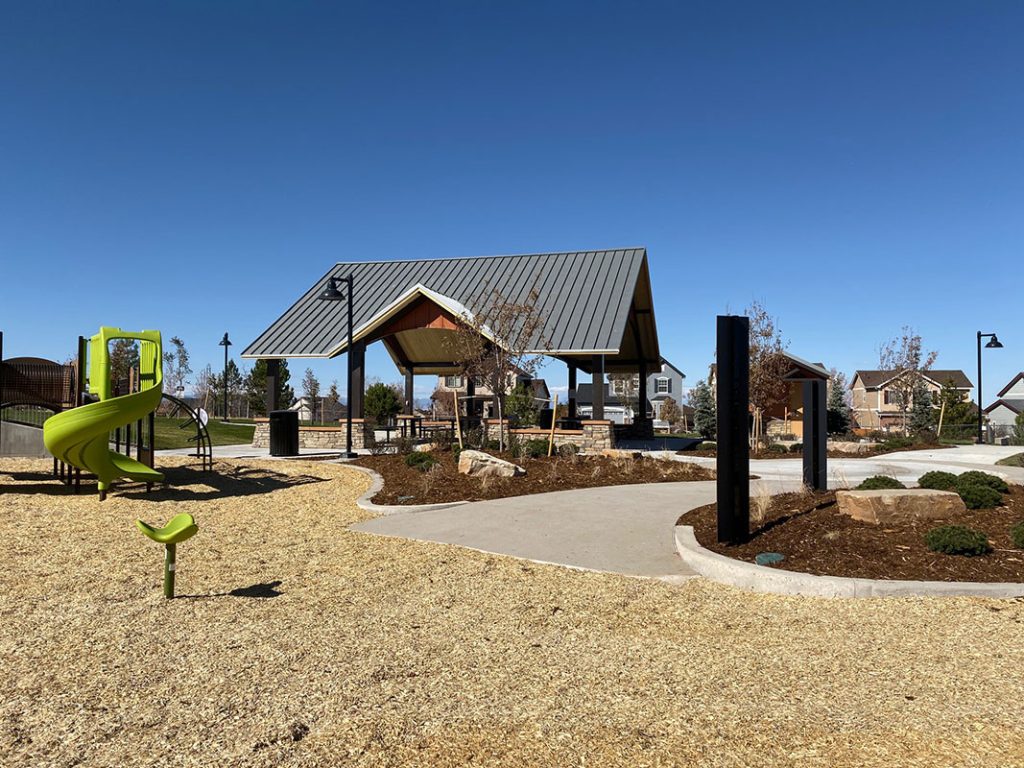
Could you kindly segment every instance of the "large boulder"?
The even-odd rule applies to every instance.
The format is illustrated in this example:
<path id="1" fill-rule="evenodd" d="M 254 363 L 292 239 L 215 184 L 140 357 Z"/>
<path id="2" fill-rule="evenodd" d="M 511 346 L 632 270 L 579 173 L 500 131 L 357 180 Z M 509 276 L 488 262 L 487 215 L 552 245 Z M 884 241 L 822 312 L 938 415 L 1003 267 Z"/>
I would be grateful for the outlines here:
<path id="1" fill-rule="evenodd" d="M 827 447 L 831 450 L 842 453 L 855 454 L 869 453 L 878 445 L 873 442 L 832 441 L 828 443 Z"/>
<path id="2" fill-rule="evenodd" d="M 480 451 L 470 449 L 461 451 L 459 455 L 458 469 L 460 473 L 478 477 L 515 477 L 527 475 L 525 469 L 513 463 L 503 460 Z"/>
<path id="3" fill-rule="evenodd" d="M 839 511 L 857 520 L 878 525 L 898 522 L 910 519 L 942 519 L 967 510 L 959 494 L 954 492 L 925 489 L 884 489 L 886 490 L 838 491 L 836 495 Z"/>

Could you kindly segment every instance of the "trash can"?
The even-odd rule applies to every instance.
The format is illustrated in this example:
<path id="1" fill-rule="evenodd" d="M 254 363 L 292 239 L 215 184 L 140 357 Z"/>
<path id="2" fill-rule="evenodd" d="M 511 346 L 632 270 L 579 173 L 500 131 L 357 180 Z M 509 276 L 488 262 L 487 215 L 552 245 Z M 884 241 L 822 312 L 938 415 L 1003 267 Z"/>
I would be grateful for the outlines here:
<path id="1" fill-rule="evenodd" d="M 542 429 L 550 429 L 552 424 L 552 420 L 554 417 L 554 411 L 550 408 L 543 408 L 539 410 L 538 419 L 538 426 Z"/>
<path id="2" fill-rule="evenodd" d="M 271 456 L 297 456 L 299 452 L 299 423 L 297 411 L 281 410 L 269 412 L 269 439 Z"/>

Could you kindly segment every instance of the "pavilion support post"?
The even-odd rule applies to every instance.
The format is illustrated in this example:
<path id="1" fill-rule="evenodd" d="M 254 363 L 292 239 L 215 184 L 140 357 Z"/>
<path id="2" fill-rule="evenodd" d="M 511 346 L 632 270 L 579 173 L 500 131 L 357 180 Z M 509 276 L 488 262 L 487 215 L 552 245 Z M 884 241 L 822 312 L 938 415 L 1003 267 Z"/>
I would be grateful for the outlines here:
<path id="1" fill-rule="evenodd" d="M 466 395 L 465 402 L 466 422 L 467 428 L 472 428 L 474 424 L 475 400 L 475 382 L 473 377 L 465 374 L 466 386 Z"/>
<path id="2" fill-rule="evenodd" d="M 749 318 L 742 316 L 718 316 L 717 323 L 717 537 L 719 542 L 737 543 L 746 540 L 749 535 L 749 363 Z"/>
<path id="3" fill-rule="evenodd" d="M 569 420 L 577 420 L 577 366 L 573 363 L 568 363 L 568 395 L 567 416 Z"/>
<path id="4" fill-rule="evenodd" d="M 823 380 L 803 381 L 803 478 L 805 485 L 814 490 L 823 491 L 827 490 L 827 455 L 826 390 L 827 382 Z"/>
<path id="5" fill-rule="evenodd" d="M 592 361 L 592 387 L 593 397 L 592 414 L 591 418 L 594 420 L 604 420 L 605 416 L 604 412 L 605 390 L 605 359 L 604 355 L 594 355 Z"/>
<path id="6" fill-rule="evenodd" d="M 267 359 L 266 364 L 265 401 L 268 416 L 273 411 L 280 410 L 281 406 L 279 399 L 280 360 L 276 359 Z"/>
<path id="7" fill-rule="evenodd" d="M 366 345 L 364 341 L 354 342 L 348 354 L 352 356 L 352 391 L 348 393 L 349 407 L 353 418 L 361 419 L 365 417 L 364 406 L 365 374 L 365 355 Z"/>
<path id="8" fill-rule="evenodd" d="M 405 380 L 405 404 L 404 413 L 412 416 L 414 407 L 414 371 L 411 365 L 406 369 Z"/>
<path id="9" fill-rule="evenodd" d="M 638 370 L 638 394 L 637 398 L 638 406 L 638 413 L 634 419 L 635 422 L 639 422 L 646 425 L 648 407 L 647 386 L 648 372 L 646 360 L 641 360 Z"/>

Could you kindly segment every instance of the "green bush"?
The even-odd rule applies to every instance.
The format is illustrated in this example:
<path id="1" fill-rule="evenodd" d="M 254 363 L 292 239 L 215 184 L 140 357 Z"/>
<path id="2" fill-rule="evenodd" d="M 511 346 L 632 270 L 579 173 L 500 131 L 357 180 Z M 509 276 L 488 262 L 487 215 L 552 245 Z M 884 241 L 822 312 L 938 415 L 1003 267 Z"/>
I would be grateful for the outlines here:
<path id="1" fill-rule="evenodd" d="M 857 486 L 857 490 L 872 490 L 895 489 L 902 489 L 906 487 L 903 483 L 894 478 L 889 476 L 877 475 L 866 479 Z"/>
<path id="2" fill-rule="evenodd" d="M 803 444 L 799 442 L 789 445 L 789 452 L 794 453 L 798 453 L 802 452 L 803 448 Z"/>
<path id="3" fill-rule="evenodd" d="M 952 491 L 956 489 L 957 481 L 957 476 L 953 473 L 941 471 L 928 471 L 919 478 L 918 483 L 919 487 L 923 489 L 928 489 L 948 491 Z"/>
<path id="4" fill-rule="evenodd" d="M 999 506 L 1002 501 L 1002 495 L 995 489 L 978 483 L 964 482 L 958 478 L 956 489 L 968 509 L 987 509 Z"/>
<path id="5" fill-rule="evenodd" d="M 771 444 L 767 446 L 767 452 L 773 453 L 777 453 L 782 454 L 787 453 L 788 449 L 784 446 L 779 444 Z"/>
<path id="6" fill-rule="evenodd" d="M 1000 493 L 1007 493 L 1009 490 L 1007 483 L 1001 478 L 995 475 L 979 471 L 967 471 L 958 476 L 957 481 L 958 484 L 979 484 L 991 488 Z"/>
<path id="7" fill-rule="evenodd" d="M 417 469 L 422 472 L 427 472 L 439 462 L 429 453 L 425 452 L 417 451 L 408 454 L 405 459 L 405 463 L 409 467 Z"/>
<path id="8" fill-rule="evenodd" d="M 1010 530 L 1011 536 L 1014 546 L 1020 549 L 1024 549 L 1024 522 L 1014 525 Z"/>
<path id="9" fill-rule="evenodd" d="M 704 441 L 697 445 L 697 450 L 707 450 L 711 451 L 716 450 L 718 444 L 714 441 Z"/>
<path id="10" fill-rule="evenodd" d="M 877 446 L 884 451 L 896 451 L 910 449 L 914 444 L 914 440 L 908 437 L 887 437 Z"/>
<path id="11" fill-rule="evenodd" d="M 925 535 L 925 542 L 931 551 L 952 555 L 974 556 L 987 554 L 991 549 L 986 535 L 979 531 L 961 525 L 950 525 L 934 528 Z"/>
<path id="12" fill-rule="evenodd" d="M 526 457 L 533 458 L 539 458 L 546 457 L 548 452 L 548 440 L 536 438 L 526 441 L 523 446 L 522 452 Z"/>

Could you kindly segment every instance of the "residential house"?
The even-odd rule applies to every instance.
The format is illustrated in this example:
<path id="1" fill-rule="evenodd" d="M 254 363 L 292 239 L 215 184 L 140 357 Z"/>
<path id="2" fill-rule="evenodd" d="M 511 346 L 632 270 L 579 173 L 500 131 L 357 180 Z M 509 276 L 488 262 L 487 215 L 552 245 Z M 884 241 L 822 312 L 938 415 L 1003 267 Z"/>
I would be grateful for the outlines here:
<path id="1" fill-rule="evenodd" d="M 997 395 L 997 400 L 983 410 L 992 426 L 1004 431 L 1015 426 L 1017 416 L 1024 412 L 1024 370 L 1015 376 Z"/>
<path id="2" fill-rule="evenodd" d="M 551 394 L 544 378 L 534 378 L 524 373 L 520 372 L 509 377 L 509 390 L 520 385 L 525 385 L 532 389 L 537 407 L 541 409 L 550 407 Z M 489 418 L 496 417 L 497 413 L 492 413 L 494 392 L 481 378 L 475 378 L 473 382 L 474 386 L 474 408 L 476 417 Z M 468 378 L 464 375 L 444 375 L 439 377 L 435 391 L 445 394 L 449 399 L 457 396 L 461 404 L 467 396 Z"/>
<path id="3" fill-rule="evenodd" d="M 648 375 L 646 382 L 646 391 L 648 406 L 648 417 L 653 418 L 654 428 L 667 428 L 668 424 L 661 417 L 661 411 L 665 401 L 672 397 L 682 409 L 681 399 L 685 374 L 662 356 L 659 368 Z M 628 424 L 633 422 L 636 416 L 632 407 L 627 401 L 635 401 L 637 389 L 639 385 L 639 374 L 634 374 L 631 382 L 621 379 L 606 383 L 605 398 L 605 418 L 619 424 Z M 593 393 L 591 384 L 580 384 L 577 388 L 577 409 L 581 418 L 589 418 L 592 413 Z"/>
<path id="4" fill-rule="evenodd" d="M 325 397 L 316 397 L 315 421 L 325 423 L 338 421 L 346 416 L 346 406 L 339 402 L 332 401 Z M 314 420 L 314 411 L 311 398 L 307 396 L 301 396 L 287 409 L 298 412 L 300 422 L 309 422 Z"/>
<path id="5" fill-rule="evenodd" d="M 894 371 L 870 370 L 857 370 L 851 383 L 853 416 L 857 426 L 862 429 L 887 431 L 904 428 L 903 413 L 899 405 L 899 396 L 895 385 L 897 377 Z M 964 401 L 968 399 L 974 386 L 962 370 L 945 370 L 931 369 L 920 373 L 922 380 L 932 398 L 933 405 L 938 406 L 938 395 L 946 384 L 951 383 Z M 908 403 L 906 409 L 912 408 L 912 403 Z"/>

